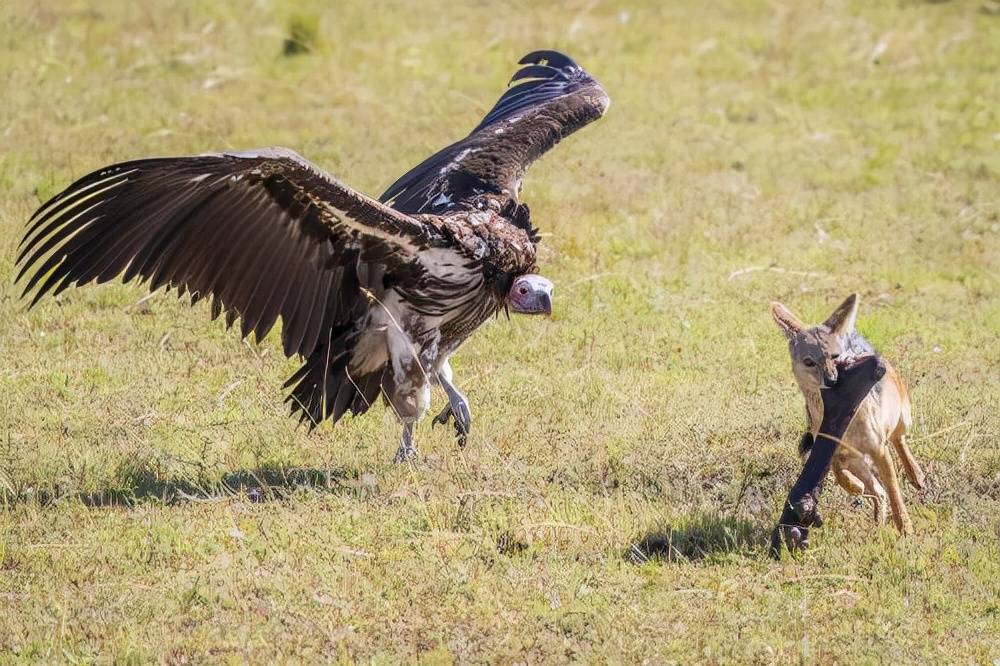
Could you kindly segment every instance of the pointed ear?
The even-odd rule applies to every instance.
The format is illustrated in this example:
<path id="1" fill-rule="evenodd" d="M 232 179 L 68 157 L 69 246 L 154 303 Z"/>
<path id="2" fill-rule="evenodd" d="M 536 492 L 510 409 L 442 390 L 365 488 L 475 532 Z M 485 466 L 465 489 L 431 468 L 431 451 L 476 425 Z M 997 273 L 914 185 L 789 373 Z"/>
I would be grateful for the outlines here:
<path id="1" fill-rule="evenodd" d="M 824 324 L 833 334 L 840 336 L 847 335 L 854 332 L 859 304 L 859 298 L 857 292 L 847 297 L 843 303 L 828 317 Z"/>
<path id="2" fill-rule="evenodd" d="M 805 331 L 807 327 L 787 308 L 783 304 L 776 302 L 771 302 L 770 309 L 773 318 L 786 337 L 791 338 L 796 334 Z"/>

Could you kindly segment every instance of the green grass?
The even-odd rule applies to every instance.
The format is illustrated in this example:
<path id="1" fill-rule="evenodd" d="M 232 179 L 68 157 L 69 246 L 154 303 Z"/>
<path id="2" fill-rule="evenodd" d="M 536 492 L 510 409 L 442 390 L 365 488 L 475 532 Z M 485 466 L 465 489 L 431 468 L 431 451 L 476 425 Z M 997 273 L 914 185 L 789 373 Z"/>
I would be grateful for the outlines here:
<path id="1" fill-rule="evenodd" d="M 242 661 L 617 662 L 995 663 L 1000 656 L 1000 23 L 995 2 L 794 2 L 570 2 L 562 9 L 526 2 L 482 8 L 441 2 L 257 3 L 172 2 L 38 3 L 14 0 L 0 18 L 0 661 L 205 663 Z M 530 172 L 523 194 L 544 233 L 543 272 L 557 283 L 555 317 L 491 322 L 452 361 L 477 418 L 468 449 L 457 451 L 448 430 L 418 427 L 424 458 L 416 467 L 391 465 L 398 429 L 383 410 L 309 434 L 285 416 L 280 385 L 297 364 L 282 357 L 274 335 L 260 345 L 243 343 L 200 307 L 119 284 L 68 292 L 28 312 L 11 282 L 16 242 L 31 211 L 75 177 L 118 159 L 278 144 L 291 147 L 358 188 L 376 195 L 408 167 L 472 127 L 498 95 L 521 54 L 544 46 L 566 49 L 604 83 L 614 100 L 608 117 L 565 142 Z M 779 298 L 812 322 L 821 319 L 851 290 L 862 293 L 861 329 L 908 380 L 914 405 L 913 450 L 930 476 L 926 492 L 904 489 L 917 534 L 901 540 L 831 484 L 823 500 L 826 523 L 802 558 L 767 560 L 765 539 L 795 473 L 803 410 L 782 337 L 768 317 L 767 303 Z M 307 52 L 284 58 L 285 40 L 309 42 Z"/>

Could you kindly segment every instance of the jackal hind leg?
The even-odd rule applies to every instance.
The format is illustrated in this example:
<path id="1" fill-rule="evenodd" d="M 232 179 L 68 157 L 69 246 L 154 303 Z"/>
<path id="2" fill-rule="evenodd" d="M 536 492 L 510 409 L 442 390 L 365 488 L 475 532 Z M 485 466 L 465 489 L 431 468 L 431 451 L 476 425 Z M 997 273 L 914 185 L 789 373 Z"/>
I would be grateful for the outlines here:
<path id="1" fill-rule="evenodd" d="M 925 475 L 921 467 L 913 455 L 907 444 L 904 424 L 900 422 L 895 430 L 890 436 L 891 441 L 902 466 L 905 475 L 910 483 L 917 489 L 923 489 L 924 485 Z"/>
<path id="2" fill-rule="evenodd" d="M 864 494 L 864 483 L 842 465 L 835 462 L 832 470 L 839 485 L 848 493 L 855 496 L 860 496 Z"/>
<path id="3" fill-rule="evenodd" d="M 875 460 L 879 475 L 887 490 L 888 498 L 892 513 L 893 522 L 900 533 L 905 535 L 912 532 L 912 524 L 905 505 L 896 469 L 887 447 L 883 446 Z"/>
<path id="4" fill-rule="evenodd" d="M 887 524 L 888 520 L 888 497 L 886 491 L 875 472 L 865 459 L 859 456 L 855 456 L 845 461 L 837 474 L 838 482 L 850 493 L 870 498 L 873 504 L 874 518 L 879 525 Z"/>

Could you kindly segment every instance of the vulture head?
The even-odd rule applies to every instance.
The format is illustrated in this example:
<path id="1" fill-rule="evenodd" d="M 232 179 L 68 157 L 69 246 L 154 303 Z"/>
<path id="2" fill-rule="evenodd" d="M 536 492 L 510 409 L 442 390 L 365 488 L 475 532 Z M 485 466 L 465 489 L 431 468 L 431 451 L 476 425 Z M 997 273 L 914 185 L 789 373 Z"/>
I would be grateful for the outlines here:
<path id="1" fill-rule="evenodd" d="M 515 278 L 506 297 L 506 304 L 514 312 L 522 314 L 539 314 L 550 315 L 552 311 L 552 295 L 554 288 L 553 282 L 537 274 L 526 274 Z"/>

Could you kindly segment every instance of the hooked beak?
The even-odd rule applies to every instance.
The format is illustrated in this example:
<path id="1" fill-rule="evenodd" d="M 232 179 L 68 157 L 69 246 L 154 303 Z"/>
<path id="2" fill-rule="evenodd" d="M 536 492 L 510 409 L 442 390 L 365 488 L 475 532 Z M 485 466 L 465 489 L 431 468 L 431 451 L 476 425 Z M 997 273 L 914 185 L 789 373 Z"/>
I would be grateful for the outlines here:
<path id="1" fill-rule="evenodd" d="M 508 293 L 506 303 L 512 311 L 522 314 L 535 314 L 552 315 L 552 294 L 555 286 L 547 279 L 539 275 L 527 274 L 515 279 Z"/>

